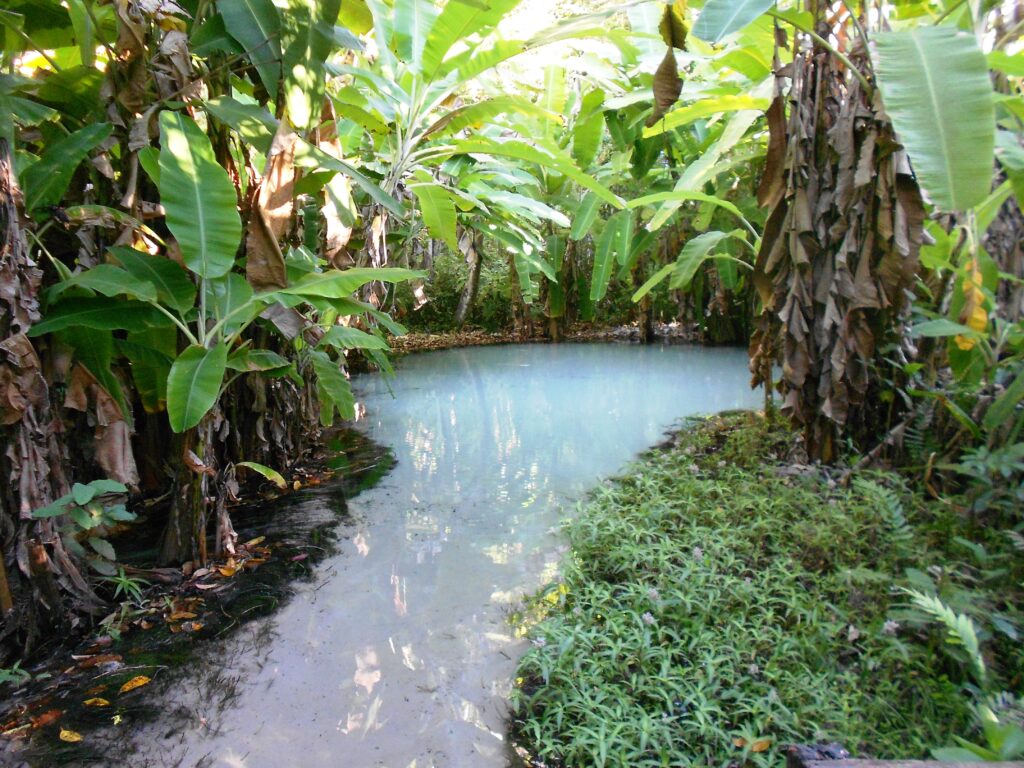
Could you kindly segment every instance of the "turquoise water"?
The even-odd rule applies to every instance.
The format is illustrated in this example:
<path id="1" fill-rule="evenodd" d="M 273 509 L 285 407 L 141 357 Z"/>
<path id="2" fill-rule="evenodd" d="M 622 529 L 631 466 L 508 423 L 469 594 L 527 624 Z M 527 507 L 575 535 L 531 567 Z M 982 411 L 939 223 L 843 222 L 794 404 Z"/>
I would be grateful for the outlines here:
<path id="1" fill-rule="evenodd" d="M 166 687 L 167 709 L 178 713 L 173 725 L 150 724 L 136 734 L 134 764 L 233 767 L 326 766 L 410 768 L 507 766 L 504 727 L 510 676 L 523 646 L 512 638 L 505 617 L 521 595 L 553 577 L 566 548 L 557 530 L 584 490 L 617 471 L 635 454 L 660 441 L 666 429 L 683 416 L 759 405 L 762 395 L 749 391 L 745 352 L 736 350 L 602 345 L 488 347 L 416 354 L 399 361 L 397 378 L 362 377 L 354 383 L 367 412 L 361 423 L 371 438 L 392 448 L 398 464 L 380 484 L 349 501 L 341 552 L 322 563 L 317 577 L 276 614 L 250 623 L 227 639 L 202 651 L 201 672 Z"/>

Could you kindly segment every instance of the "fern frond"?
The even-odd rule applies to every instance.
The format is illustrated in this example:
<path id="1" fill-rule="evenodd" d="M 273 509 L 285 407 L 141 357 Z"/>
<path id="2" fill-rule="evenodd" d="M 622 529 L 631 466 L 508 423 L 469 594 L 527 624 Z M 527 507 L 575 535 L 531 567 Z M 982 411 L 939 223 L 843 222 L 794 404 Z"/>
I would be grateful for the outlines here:
<path id="1" fill-rule="evenodd" d="M 912 538 L 913 534 L 905 515 L 903 505 L 899 495 L 895 491 L 872 480 L 857 477 L 853 482 L 854 489 L 873 503 L 896 541 L 901 544 L 907 544 Z"/>
<path id="2" fill-rule="evenodd" d="M 906 451 L 912 463 L 919 463 L 925 460 L 928 455 L 939 449 L 939 445 L 935 437 L 933 426 L 935 410 L 934 402 L 928 401 L 919 403 L 914 417 L 905 429 L 903 438 Z"/>
<path id="3" fill-rule="evenodd" d="M 979 682 L 983 684 L 986 674 L 986 667 L 981 653 L 976 624 L 965 614 L 958 614 L 936 596 L 923 593 L 913 589 L 903 588 L 902 591 L 911 597 L 913 603 L 927 614 L 946 627 L 948 641 L 964 648 L 970 659 Z"/>

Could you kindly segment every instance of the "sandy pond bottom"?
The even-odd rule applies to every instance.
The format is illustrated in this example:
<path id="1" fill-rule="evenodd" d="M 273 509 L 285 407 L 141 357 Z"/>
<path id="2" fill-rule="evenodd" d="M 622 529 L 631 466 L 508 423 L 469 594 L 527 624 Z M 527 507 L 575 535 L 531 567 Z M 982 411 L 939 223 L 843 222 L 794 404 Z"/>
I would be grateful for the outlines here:
<path id="1" fill-rule="evenodd" d="M 513 762 L 505 741 L 506 700 L 516 660 L 525 647 L 513 638 L 505 618 L 515 601 L 553 576 L 565 548 L 556 528 L 585 490 L 660 439 L 671 423 L 687 415 L 758 405 L 761 396 L 749 390 L 745 354 L 738 350 L 606 345 L 489 347 L 424 353 L 402 359 L 390 386 L 378 377 L 363 377 L 355 383 L 368 412 L 362 426 L 375 441 L 391 447 L 398 464 L 381 483 L 350 501 L 339 553 L 320 564 L 316 579 L 297 586 L 297 594 L 277 614 L 251 622 L 220 643 L 200 646 L 199 659 L 163 690 L 166 720 L 147 723 L 121 743 L 132 766 L 435 768 L 505 766 Z"/>

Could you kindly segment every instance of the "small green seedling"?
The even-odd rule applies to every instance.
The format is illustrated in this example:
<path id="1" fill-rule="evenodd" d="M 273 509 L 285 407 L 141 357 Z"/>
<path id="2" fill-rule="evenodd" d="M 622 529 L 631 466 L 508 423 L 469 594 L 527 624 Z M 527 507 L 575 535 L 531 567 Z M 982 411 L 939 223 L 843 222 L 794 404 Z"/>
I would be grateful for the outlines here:
<path id="1" fill-rule="evenodd" d="M 86 560 L 94 570 L 106 576 L 114 576 L 117 572 L 114 566 L 116 554 L 112 545 L 101 536 L 104 532 L 118 523 L 133 521 L 138 517 L 117 500 L 129 491 L 124 484 L 112 480 L 102 479 L 85 484 L 75 483 L 70 494 L 65 495 L 49 505 L 36 510 L 32 513 L 35 518 L 45 518 L 66 515 L 69 522 L 61 528 L 62 540 L 65 548 Z M 93 552 L 88 551 L 79 541 L 81 536 Z"/>
<path id="2" fill-rule="evenodd" d="M 16 686 L 23 684 L 31 680 L 32 676 L 29 672 L 21 668 L 20 661 L 14 663 L 13 667 L 7 668 L 0 667 L 0 684 L 10 683 Z"/>

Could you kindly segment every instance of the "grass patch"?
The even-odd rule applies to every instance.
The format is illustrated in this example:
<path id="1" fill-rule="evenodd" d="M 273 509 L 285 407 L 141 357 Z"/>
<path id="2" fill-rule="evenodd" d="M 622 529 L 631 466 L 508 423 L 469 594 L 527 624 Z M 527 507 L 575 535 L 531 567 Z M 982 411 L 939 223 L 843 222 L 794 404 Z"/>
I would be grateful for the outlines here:
<path id="1" fill-rule="evenodd" d="M 971 736 L 975 720 L 972 703 L 990 691 L 1021 688 L 1020 593 L 1024 569 L 1010 537 L 972 529 L 952 505 L 925 505 L 893 475 L 862 474 L 845 488 L 819 469 L 785 464 L 795 440 L 786 428 L 748 413 L 710 419 L 678 436 L 674 445 L 652 452 L 620 478 L 597 489 L 567 528 L 572 550 L 562 580 L 531 600 L 522 619 L 533 645 L 521 661 L 513 703 L 512 739 L 540 766 L 779 765 L 784 744 L 838 741 L 856 754 L 885 758 L 921 758 L 956 735 Z M 987 669 L 980 680 L 963 645 L 952 645 L 945 630 L 900 587 L 938 596 L 955 612 L 963 612 L 977 632 Z M 1005 695 L 1002 700 L 1011 710 L 1019 703 Z"/>

